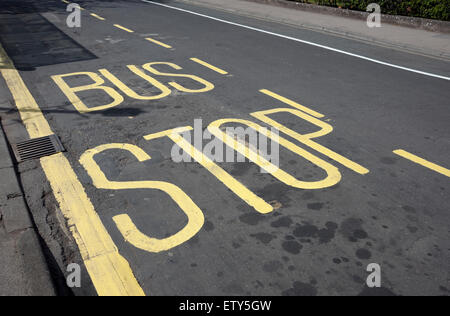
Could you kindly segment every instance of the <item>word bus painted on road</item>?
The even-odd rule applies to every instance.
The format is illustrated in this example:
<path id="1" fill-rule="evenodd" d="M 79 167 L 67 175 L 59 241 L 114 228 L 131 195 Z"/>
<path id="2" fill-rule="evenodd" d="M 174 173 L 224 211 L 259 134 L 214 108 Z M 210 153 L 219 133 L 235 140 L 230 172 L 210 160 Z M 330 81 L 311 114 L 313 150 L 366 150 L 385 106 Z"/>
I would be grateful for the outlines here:
<path id="1" fill-rule="evenodd" d="M 214 89 L 214 85 L 208 81 L 201 78 L 195 75 L 163 72 L 156 69 L 157 66 L 167 66 L 175 70 L 182 70 L 182 67 L 170 62 L 152 62 L 143 65 L 141 69 L 134 65 L 128 65 L 127 68 L 134 74 L 148 82 L 159 91 L 157 94 L 149 96 L 145 95 L 140 95 L 125 84 L 109 71 L 106 69 L 99 69 L 100 74 L 93 72 L 79 72 L 52 76 L 52 78 L 77 110 L 81 113 L 86 113 L 105 110 L 119 106 L 125 101 L 124 96 L 115 89 L 106 85 L 104 78 L 110 81 L 119 90 L 125 95 L 131 98 L 138 100 L 149 101 L 161 99 L 169 96 L 172 92 L 170 88 L 145 72 L 146 71 L 156 76 L 189 79 L 202 87 L 195 89 L 189 88 L 175 81 L 170 81 L 168 85 L 180 92 L 189 93 L 202 93 L 210 91 Z M 77 94 L 81 92 L 92 91 L 92 90 L 101 92 L 109 96 L 112 101 L 107 104 L 94 106 L 90 107 L 83 102 Z M 70 87 L 65 79 L 73 77 L 86 77 L 94 83 L 75 87 Z"/>

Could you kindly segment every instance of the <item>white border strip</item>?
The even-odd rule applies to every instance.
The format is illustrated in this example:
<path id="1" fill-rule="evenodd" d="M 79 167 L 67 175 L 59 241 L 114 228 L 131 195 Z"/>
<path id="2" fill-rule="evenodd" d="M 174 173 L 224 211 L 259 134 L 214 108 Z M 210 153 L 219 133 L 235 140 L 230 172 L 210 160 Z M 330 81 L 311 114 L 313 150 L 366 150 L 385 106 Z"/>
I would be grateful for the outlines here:
<path id="1" fill-rule="evenodd" d="M 361 59 L 386 66 L 411 72 L 427 76 L 445 80 L 450 81 L 450 77 L 435 74 L 417 70 L 385 62 L 367 57 L 326 46 L 292 37 L 272 32 L 249 26 L 213 17 L 195 12 L 168 5 L 147 0 L 140 0 L 144 2 L 188 13 L 206 18 L 228 24 L 271 35 L 301 43 L 317 47 L 331 51 L 343 54 Z"/>

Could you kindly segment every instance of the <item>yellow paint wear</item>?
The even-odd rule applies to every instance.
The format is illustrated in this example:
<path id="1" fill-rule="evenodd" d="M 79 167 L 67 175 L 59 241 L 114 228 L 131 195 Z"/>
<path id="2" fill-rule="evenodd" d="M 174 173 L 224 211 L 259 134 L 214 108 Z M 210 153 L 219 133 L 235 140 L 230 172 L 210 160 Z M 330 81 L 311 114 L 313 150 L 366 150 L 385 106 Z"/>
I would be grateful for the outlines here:
<path id="1" fill-rule="evenodd" d="M 63 154 L 59 153 L 48 157 L 42 158 L 40 162 L 50 184 L 61 211 L 66 219 L 76 242 L 89 275 L 99 295 L 144 295 L 143 291 L 135 278 L 127 261 L 120 255 L 116 246 L 106 230 L 71 166 Z M 51 135 L 52 131 L 42 112 L 17 71 L 7 57 L 2 57 L 3 64 L 8 64 L 0 70 L 11 92 L 14 101 L 30 137 L 35 138 Z M 2 48 L 0 45 L 0 56 L 7 56 Z"/>
<path id="2" fill-rule="evenodd" d="M 104 151 L 114 149 L 125 150 L 131 153 L 141 162 L 152 159 L 143 150 L 136 146 L 131 144 L 108 144 L 99 146 L 84 153 L 80 159 L 80 162 L 84 167 L 92 179 L 94 186 L 100 189 L 120 190 L 141 189 L 154 189 L 162 191 L 169 195 L 174 201 L 184 212 L 188 218 L 188 223 L 181 231 L 169 237 L 162 239 L 151 238 L 139 231 L 127 214 L 116 215 L 113 219 L 126 241 L 138 248 L 146 251 L 156 253 L 168 250 L 180 245 L 195 236 L 200 230 L 204 223 L 204 217 L 203 213 L 200 209 L 190 198 L 187 194 L 178 187 L 170 183 L 159 181 L 136 181 L 120 182 L 108 180 L 94 159 L 94 156 Z"/>
<path id="3" fill-rule="evenodd" d="M 179 133 L 182 133 L 186 131 L 192 130 L 192 127 L 183 127 L 145 136 L 144 138 L 149 141 L 157 138 L 168 137 L 196 161 L 212 174 L 238 196 L 260 213 L 265 214 L 269 213 L 273 211 L 273 207 L 255 194 L 215 163 L 182 137 Z"/>
<path id="4" fill-rule="evenodd" d="M 229 146 L 239 152 L 247 158 L 271 174 L 280 181 L 292 187 L 303 189 L 320 189 L 330 187 L 338 183 L 341 179 L 341 174 L 337 168 L 325 161 L 310 153 L 278 135 L 276 136 L 266 129 L 259 125 L 250 121 L 238 119 L 223 119 L 212 122 L 208 127 L 209 132 L 223 141 Z M 277 142 L 282 146 L 286 148 L 309 161 L 324 170 L 328 174 L 325 179 L 318 181 L 301 181 L 271 163 L 247 146 L 243 147 L 238 145 L 236 140 L 225 132 L 221 130 L 221 126 L 230 123 L 242 124 L 252 128 L 256 131 Z"/>
<path id="5" fill-rule="evenodd" d="M 110 87 L 102 85 L 106 82 L 99 76 L 99 75 L 93 72 L 80 72 L 76 73 L 73 73 L 61 75 L 55 75 L 51 77 L 59 87 L 64 93 L 76 109 L 81 113 L 86 113 L 103 110 L 115 107 L 121 104 L 124 100 L 123 96 L 114 89 Z M 102 91 L 109 95 L 113 101 L 109 104 L 93 107 L 89 107 L 85 105 L 77 95 L 77 92 L 87 91 L 89 90 L 97 90 Z M 63 78 L 70 77 L 75 77 L 77 76 L 86 76 L 90 78 L 94 82 L 93 84 L 76 87 L 69 87 Z"/>
<path id="6" fill-rule="evenodd" d="M 198 89 L 190 89 L 183 86 L 174 81 L 168 83 L 169 85 L 182 92 L 193 93 L 202 93 L 210 91 L 214 89 L 214 85 L 211 83 L 197 76 L 193 75 L 183 74 L 169 73 L 165 73 L 161 72 L 154 68 L 154 66 L 165 65 L 170 67 L 176 70 L 182 70 L 181 66 L 168 62 L 151 62 L 153 63 L 148 63 L 142 66 L 144 69 L 156 75 L 161 76 L 175 77 L 184 78 L 188 78 L 201 84 L 204 85 L 204 88 Z"/>
<path id="7" fill-rule="evenodd" d="M 327 123 L 326 123 L 299 110 L 287 108 L 281 108 L 277 109 L 273 109 L 265 111 L 260 111 L 251 113 L 252 116 L 277 129 L 309 147 L 338 162 L 350 169 L 360 174 L 365 174 L 369 173 L 369 170 L 358 164 L 327 148 L 311 140 L 312 138 L 316 138 L 327 135 L 333 131 L 333 127 Z M 319 131 L 303 135 L 298 133 L 274 120 L 269 117 L 269 115 L 278 113 L 287 113 L 292 114 L 313 124 L 320 128 Z"/>

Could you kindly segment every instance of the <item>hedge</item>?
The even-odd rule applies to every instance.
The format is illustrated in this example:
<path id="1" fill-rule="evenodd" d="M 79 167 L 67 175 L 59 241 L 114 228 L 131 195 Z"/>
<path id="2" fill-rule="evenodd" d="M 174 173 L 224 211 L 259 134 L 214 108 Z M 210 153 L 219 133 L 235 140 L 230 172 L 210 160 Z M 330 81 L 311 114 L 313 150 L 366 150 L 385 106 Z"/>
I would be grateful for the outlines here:
<path id="1" fill-rule="evenodd" d="M 382 0 L 378 1 L 374 0 L 288 0 L 297 2 L 310 3 L 338 7 L 355 10 L 366 11 L 367 6 L 371 3 L 378 3 L 381 7 L 384 14 L 398 15 L 419 17 L 439 20 L 450 21 L 450 0 L 409 0 L 405 1 L 397 0 Z"/>

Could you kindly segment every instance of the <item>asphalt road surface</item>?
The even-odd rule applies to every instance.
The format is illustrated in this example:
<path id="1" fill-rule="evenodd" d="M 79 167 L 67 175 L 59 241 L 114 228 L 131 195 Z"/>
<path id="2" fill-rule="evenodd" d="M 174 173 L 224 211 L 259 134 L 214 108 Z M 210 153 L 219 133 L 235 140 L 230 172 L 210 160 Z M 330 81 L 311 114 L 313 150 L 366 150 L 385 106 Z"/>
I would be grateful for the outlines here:
<path id="1" fill-rule="evenodd" d="M 152 2 L 132 1 L 77 1 L 83 8 L 80 28 L 67 27 L 67 3 L 59 1 L 1 1 L 0 40 L 36 103 L 29 103 L 17 109 L 2 109 L 12 120 L 25 121 L 25 126 L 6 128 L 10 138 L 19 140 L 57 134 L 68 151 L 19 166 L 27 200 L 37 224 L 62 273 L 70 262 L 82 264 L 82 289 L 74 289 L 75 294 L 218 295 L 355 295 L 360 294 L 449 295 L 450 224 L 450 61 L 434 59 L 320 33 L 208 9 L 175 1 Z M 248 126 L 278 127 L 279 131 L 279 169 L 263 173 L 256 162 L 215 162 L 197 148 L 197 157 L 190 162 L 173 161 L 174 143 L 193 153 L 192 146 L 179 135 L 195 125 L 197 131 L 214 130 L 217 135 L 227 127 Z M 381 268 L 381 289 L 367 288 L 368 265 L 374 263 Z M 16 87 L 15 101 L 26 92 L 23 85 L 10 79 L 8 88 Z"/>

